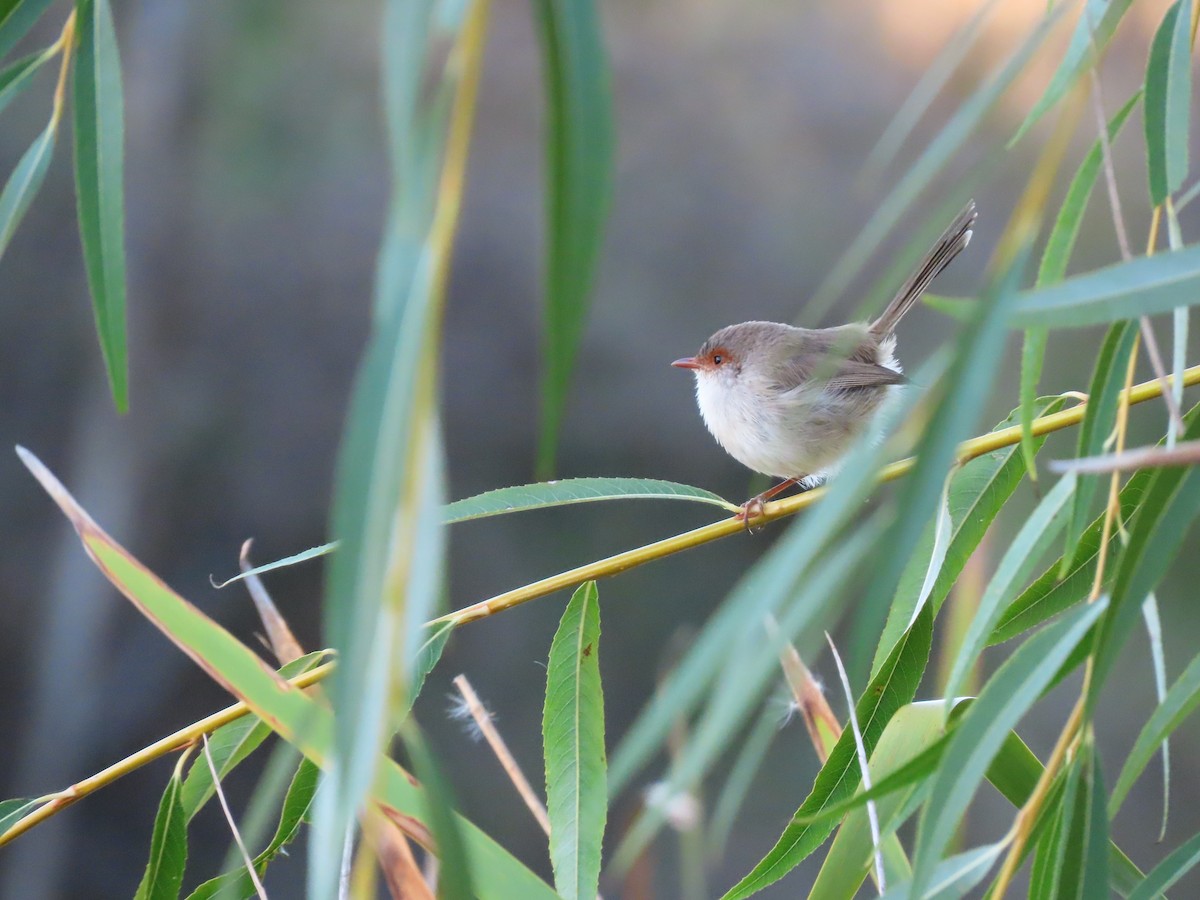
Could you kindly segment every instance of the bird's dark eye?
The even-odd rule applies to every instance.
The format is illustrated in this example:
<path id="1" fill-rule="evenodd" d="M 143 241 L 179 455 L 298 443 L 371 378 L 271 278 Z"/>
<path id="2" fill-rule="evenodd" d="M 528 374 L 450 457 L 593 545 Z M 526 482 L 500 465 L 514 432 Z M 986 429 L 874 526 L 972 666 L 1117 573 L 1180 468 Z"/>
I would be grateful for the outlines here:
<path id="1" fill-rule="evenodd" d="M 723 359 L 722 355 L 718 354 L 713 354 L 712 360 L 715 365 L 720 365 L 723 363 Z"/>

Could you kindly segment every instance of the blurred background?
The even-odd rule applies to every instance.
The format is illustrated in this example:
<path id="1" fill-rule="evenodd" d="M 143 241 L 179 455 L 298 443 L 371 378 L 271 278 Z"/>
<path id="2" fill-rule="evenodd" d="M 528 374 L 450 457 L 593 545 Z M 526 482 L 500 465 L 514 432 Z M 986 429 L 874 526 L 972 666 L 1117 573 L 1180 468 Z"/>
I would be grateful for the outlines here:
<path id="1" fill-rule="evenodd" d="M 241 587 L 215 592 L 208 579 L 236 573 L 239 544 L 251 536 L 260 562 L 324 542 L 333 461 L 351 381 L 366 335 L 374 262 L 387 192 L 378 92 L 378 4 L 128 0 L 115 3 L 126 87 L 132 413 L 117 417 L 107 393 L 78 244 L 67 140 L 61 140 L 47 183 L 0 265 L 0 449 L 25 444 L 62 477 L 96 519 L 173 587 L 250 643 L 257 618 Z M 693 403 L 691 379 L 667 366 L 723 324 L 754 318 L 828 325 L 855 315 L 856 293 L 871 285 L 910 235 L 894 234 L 833 312 L 819 322 L 805 316 L 805 301 L 890 185 L 860 180 L 864 159 L 923 71 L 978 5 L 951 0 L 769 3 L 611 0 L 602 5 L 618 119 L 617 177 L 609 231 L 562 440 L 560 475 L 636 475 L 681 481 L 744 500 L 751 479 L 709 439 Z M 229 700 L 94 572 L 58 512 L 7 449 L 0 453 L 0 734 L 0 797 L 35 796 L 63 788 Z M 495 3 L 464 214 L 455 257 L 444 354 L 443 404 L 452 497 L 532 480 L 538 403 L 541 229 L 542 82 L 528 3 Z M 446 718 L 450 678 L 467 672 L 533 782 L 541 782 L 540 720 L 545 658 L 565 597 L 558 595 L 467 627 L 455 636 L 416 710 L 453 778 L 463 811 L 541 873 L 549 874 L 544 841 L 487 751 Z M 659 562 L 600 584 L 609 744 L 615 746 L 678 647 L 774 539 L 769 529 Z M 580 506 L 454 527 L 446 602 L 462 606 L 545 575 L 704 523 L 713 513 L 683 503 Z M 130 897 L 144 867 L 155 807 L 173 763 L 163 760 L 76 805 L 0 851 L 0 898 Z M 717 896 L 767 851 L 807 791 L 818 766 L 802 726 L 782 721 L 723 859 L 713 861 L 709 892 Z M 1010 0 L 991 11 L 977 43 L 892 169 L 901 174 L 960 103 L 1009 57 L 1044 10 L 1044 0 Z M 972 295 L 1039 143 L 1017 145 L 975 192 L 981 213 L 975 242 L 937 285 L 939 293 Z M 944 175 L 960 178 L 1009 137 L 1049 78 L 1071 28 L 1070 15 Z M 1154 702 L 1146 643 L 1131 642 L 1098 741 L 1111 780 Z M 1137 3 L 1105 62 L 1104 91 L 1110 114 L 1140 81 L 1151 35 L 1167 3 Z M 1115 826 L 1115 839 L 1144 867 L 1160 860 L 1158 764 L 1137 785 Z M 266 584 L 308 648 L 320 647 L 321 564 L 273 572 Z M 1200 828 L 1200 728 L 1177 732 L 1168 848 Z M 1200 639 L 1188 571 L 1176 571 L 1160 595 L 1171 680 Z M 7 173 L 46 121 L 54 77 L 45 74 L 3 117 L 0 172 Z M 1125 215 L 1139 243 L 1149 217 L 1139 112 L 1115 148 Z M 1043 382 L 1045 392 L 1086 388 L 1100 332 L 1055 334 Z M 230 840 L 218 810 L 209 808 L 192 825 L 188 885 L 215 874 Z M 900 358 L 912 369 L 956 333 L 952 320 L 920 309 L 900 329 Z M 1080 270 L 1118 259 L 1108 204 L 1098 189 L 1074 261 Z M 1069 686 L 1042 703 L 1020 730 L 1037 753 L 1046 754 L 1075 694 Z M 1017 401 L 1016 339 L 979 428 L 1003 418 Z M 653 896 L 678 895 L 676 843 L 667 836 L 651 855 Z M 972 840 L 996 839 L 1011 818 L 1003 801 L 985 799 L 971 818 Z M 274 896 L 302 896 L 303 841 L 267 880 Z M 243 806 L 257 767 L 249 764 L 228 783 L 235 811 Z M 816 870 L 806 865 L 762 896 L 794 896 Z M 1162 430 L 1162 406 L 1148 403 L 1133 420 L 1145 436 Z M 58 3 L 30 43 L 52 41 L 70 5 Z M 633 795 L 613 806 L 610 841 L 638 808 Z M 1087 116 L 1067 167 L 1072 169 L 1096 133 Z M 919 225 L 945 200 L 934 187 L 918 206 Z M 1074 445 L 1071 433 L 1049 442 L 1044 456 Z M 808 662 L 831 680 L 827 658 Z M 1185 239 L 1200 222 L 1184 215 Z"/>

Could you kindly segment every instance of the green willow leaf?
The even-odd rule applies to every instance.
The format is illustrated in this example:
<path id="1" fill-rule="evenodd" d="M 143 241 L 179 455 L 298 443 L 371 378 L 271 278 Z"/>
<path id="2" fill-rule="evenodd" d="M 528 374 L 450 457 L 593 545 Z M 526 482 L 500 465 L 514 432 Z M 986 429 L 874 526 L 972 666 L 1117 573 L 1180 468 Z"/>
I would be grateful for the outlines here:
<path id="1" fill-rule="evenodd" d="M 1088 393 L 1089 399 L 1080 429 L 1075 456 L 1080 458 L 1100 455 L 1115 425 L 1120 394 L 1124 387 L 1130 362 L 1139 334 L 1137 323 L 1129 320 L 1110 326 L 1098 354 Z M 1100 479 L 1096 476 L 1082 475 L 1070 511 L 1065 538 L 1065 548 L 1059 572 L 1059 578 L 1065 578 L 1073 565 L 1077 547 Z"/>
<path id="2" fill-rule="evenodd" d="M 1086 900 L 1090 897 L 1107 896 L 1107 857 L 1105 852 L 1107 827 L 1102 790 L 1098 792 L 1095 774 L 1094 747 L 1087 743 L 1081 750 L 1068 772 L 1062 799 L 1059 804 L 1061 821 L 1061 843 L 1058 849 L 1058 868 L 1052 880 L 1055 900 Z M 1102 825 L 1097 829 L 1097 817 Z"/>
<path id="3" fill-rule="evenodd" d="M 543 721 L 547 811 L 550 823 L 550 852 L 557 890 L 566 900 L 590 900 L 596 896 L 607 807 L 603 696 L 599 667 L 600 617 L 596 584 L 589 581 L 576 590 L 560 622 L 550 649 Z"/>
<path id="4" fill-rule="evenodd" d="M 541 46 L 546 97 L 546 219 L 544 371 L 542 389 L 542 427 L 538 458 L 538 475 L 546 478 L 553 470 L 557 452 L 558 436 L 573 366 L 585 323 L 588 301 L 604 234 L 613 183 L 614 118 L 609 77 L 598 13 L 592 0 L 537 0 L 533 3 Z"/>
<path id="5" fill-rule="evenodd" d="M 1025 521 L 1003 556 L 986 588 L 973 618 L 959 648 L 945 686 L 945 695 L 949 698 L 956 698 L 973 664 L 979 659 L 1006 601 L 1048 544 L 1065 523 L 1065 512 L 1076 489 L 1077 478 L 1068 473 L 1052 488 Z"/>
<path id="6" fill-rule="evenodd" d="M 1155 900 L 1200 862 L 1200 834 L 1196 834 L 1170 854 L 1150 872 L 1128 897 L 1128 900 Z"/>
<path id="7" fill-rule="evenodd" d="M 1153 206 L 1162 205 L 1169 195 L 1180 188 L 1187 174 L 1188 160 L 1189 111 L 1191 96 L 1191 36 L 1192 0 L 1177 0 L 1166 13 L 1153 39 L 1145 77 L 1145 109 L 1144 124 L 1150 197 Z"/>
<path id="8" fill-rule="evenodd" d="M 16 61 L 0 71 L 0 113 L 32 82 L 32 76 L 39 68 L 56 55 L 56 49 L 52 47 L 45 50 L 28 55 Z"/>
<path id="9" fill-rule="evenodd" d="M 1079 233 L 1085 211 L 1102 165 L 1104 148 L 1099 137 L 1084 158 L 1072 179 L 1044 248 L 1035 285 L 1040 288 L 1063 281 Z M 1022 450 L 1030 476 L 1035 478 L 1032 426 L 1034 416 L 1033 405 L 1041 375 L 1049 331 L 1042 326 L 1026 329 L 1021 368 L 1021 396 Z M 1107 141 L 1113 142 L 1143 93 L 1139 88 L 1110 120 L 1107 127 Z"/>
<path id="10" fill-rule="evenodd" d="M 887 724 L 898 710 L 912 701 L 928 661 L 932 637 L 932 610 L 926 604 L 913 625 L 896 644 L 856 705 L 856 713 L 868 753 L 872 753 Z M 834 825 L 832 821 L 810 824 L 792 821 L 772 850 L 736 885 L 724 895 L 724 900 L 748 897 L 784 876 L 820 846 L 828 836 Z M 808 817 L 853 795 L 861 780 L 853 733 L 847 728 L 818 774 L 811 792 L 797 811 L 796 818 Z"/>
<path id="11" fill-rule="evenodd" d="M 1159 745 L 1186 719 L 1192 714 L 1200 703 L 1200 656 L 1196 656 L 1168 691 L 1163 701 L 1157 706 L 1139 734 L 1119 774 L 1111 795 L 1108 808 L 1109 818 L 1115 818 L 1130 790 L 1152 758 Z"/>
<path id="12" fill-rule="evenodd" d="M 1133 0 L 1086 0 L 1070 42 L 1049 85 L 1010 141 L 1010 146 L 1021 138 L 1043 115 L 1063 98 L 1082 74 L 1094 65 L 1107 46 L 1121 19 Z"/>
<path id="13" fill-rule="evenodd" d="M 124 111 L 119 56 L 109 0 L 79 0 L 77 7 L 77 42 L 73 83 L 76 193 L 80 234 L 98 334 L 115 405 L 120 412 L 128 410 L 127 336 L 126 331 L 126 276 L 124 202 Z"/>
<path id="14" fill-rule="evenodd" d="M 0 58 L 4 58 L 29 31 L 54 0 L 0 0 Z"/>
<path id="15" fill-rule="evenodd" d="M 1200 246 L 1193 245 L 1174 252 L 1136 258 L 1073 277 L 1051 286 L 1022 292 L 1017 297 L 1008 320 L 1011 327 L 1077 328 L 1159 313 L 1200 303 Z"/>
<path id="16" fill-rule="evenodd" d="M 333 552 L 338 546 L 338 542 L 330 542 L 272 562 L 251 568 L 239 574 L 219 583 L 209 578 L 215 589 L 222 589 L 244 579 L 278 569 L 298 564 Z"/>
<path id="17" fill-rule="evenodd" d="M 479 69 L 484 44 L 487 7 L 478 2 L 442 5 L 426 0 L 386 0 L 382 28 L 383 95 L 392 170 L 392 194 L 376 270 L 372 331 L 358 370 L 338 453 L 330 536 L 341 543 L 327 570 L 324 610 L 326 631 L 340 661 L 328 691 L 338 725 L 327 776 L 330 789 L 318 796 L 309 850 L 309 892 L 321 896 L 336 893 L 346 836 L 378 774 L 379 752 L 411 704 L 410 675 L 425 634 L 423 623 L 442 592 L 445 536 L 438 512 L 446 491 L 435 399 L 445 282 L 436 275 L 449 265 L 452 234 L 432 229 L 439 210 L 452 222 L 460 197 L 452 196 L 458 177 L 442 180 L 452 107 Z"/>
<path id="18" fill-rule="evenodd" d="M 255 870 L 261 879 L 268 866 L 280 852 L 298 836 L 301 825 L 309 821 L 312 800 L 315 794 L 320 769 L 308 759 L 302 759 L 285 795 L 275 833 L 267 847 L 253 858 Z M 256 896 L 257 890 L 244 864 L 237 870 L 220 875 L 201 884 L 188 896 L 186 900 L 214 900 L 232 897 L 238 900 L 248 900 Z"/>
<path id="19" fill-rule="evenodd" d="M 918 894 L 930 885 L 935 869 L 959 822 L 993 760 L 1012 729 L 1038 698 L 1061 666 L 1107 607 L 1102 599 L 1072 612 L 1037 633 L 1027 641 L 998 669 L 956 727 L 933 782 L 932 790 L 921 820 L 914 862 L 913 891 Z"/>
<path id="20" fill-rule="evenodd" d="M 162 797 L 155 820 L 149 858 L 143 877 L 136 891 L 134 900 L 178 900 L 187 859 L 187 819 L 180 801 L 182 785 L 182 766 L 186 758 L 185 753 L 178 761 Z"/>
<path id="21" fill-rule="evenodd" d="M 58 122 L 53 118 L 18 162 L 0 194 L 0 258 L 4 255 L 15 231 L 44 180 L 53 152 Z"/>
<path id="22" fill-rule="evenodd" d="M 663 480 L 615 477 L 584 477 L 558 480 L 494 490 L 451 503 L 445 507 L 444 521 L 448 524 L 514 512 L 598 501 L 629 499 L 664 499 L 697 501 L 735 512 L 741 508 L 706 490 Z"/>
<path id="23" fill-rule="evenodd" d="M 1049 803 L 1045 804 L 1043 815 L 1053 815 L 1053 820 L 1037 841 L 1034 860 L 1030 876 L 1029 900 L 1058 900 L 1064 871 L 1068 840 L 1077 806 L 1076 798 L 1079 787 L 1082 761 L 1078 756 L 1068 763 L 1066 772 L 1058 777 L 1062 780 L 1062 789 L 1058 802 L 1053 804 L 1053 813 Z"/>

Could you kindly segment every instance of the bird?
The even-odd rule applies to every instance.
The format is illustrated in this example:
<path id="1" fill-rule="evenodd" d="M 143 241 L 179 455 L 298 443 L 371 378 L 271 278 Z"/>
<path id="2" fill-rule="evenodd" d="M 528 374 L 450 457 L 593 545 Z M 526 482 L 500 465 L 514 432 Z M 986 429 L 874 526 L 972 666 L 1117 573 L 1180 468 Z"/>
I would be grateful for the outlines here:
<path id="1" fill-rule="evenodd" d="M 756 472 L 785 480 L 743 504 L 738 516 L 749 524 L 763 513 L 764 503 L 794 486 L 810 489 L 833 475 L 857 441 L 870 432 L 880 410 L 907 380 L 895 355 L 897 326 L 936 277 L 969 245 L 978 212 L 971 200 L 950 224 L 877 319 L 815 330 L 767 321 L 750 321 L 724 327 L 709 337 L 694 356 L 677 359 L 671 365 L 694 373 L 697 404 L 708 431 L 732 457 Z"/>

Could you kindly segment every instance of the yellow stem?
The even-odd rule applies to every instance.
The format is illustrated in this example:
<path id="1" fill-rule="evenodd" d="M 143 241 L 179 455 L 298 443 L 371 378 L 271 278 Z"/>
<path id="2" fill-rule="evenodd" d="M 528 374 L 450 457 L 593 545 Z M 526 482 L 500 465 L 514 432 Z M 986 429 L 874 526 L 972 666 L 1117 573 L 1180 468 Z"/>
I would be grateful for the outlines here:
<path id="1" fill-rule="evenodd" d="M 56 129 L 65 104 L 65 96 L 68 76 L 75 49 L 77 45 L 75 23 L 76 25 L 76 11 L 72 9 L 54 46 L 62 55 L 59 74 L 53 99 L 52 114 L 52 124 Z"/>
<path id="2" fill-rule="evenodd" d="M 458 625 L 484 618 L 512 607 L 585 582 L 613 575 L 657 559 L 744 531 L 745 523 L 733 517 L 567 571 L 496 596 L 435 619 L 432 624 L 451 622 Z M 958 447 L 957 460 L 960 464 L 995 450 L 1020 443 L 1021 427 L 1016 425 L 968 440 Z M 796 496 L 765 504 L 761 519 L 764 523 L 792 515 L 820 500 L 826 493 L 826 488 L 817 488 Z M 1078 424 L 1083 418 L 1088 403 L 1082 402 L 1072 408 L 1037 419 L 1032 423 L 1032 433 L 1037 436 Z M 1165 385 L 1156 379 L 1130 388 L 1121 394 L 1122 402 L 1139 403 L 1161 395 Z M 876 476 L 880 482 L 895 480 L 910 471 L 916 463 L 912 457 L 889 464 Z M 1200 383 L 1200 366 L 1194 366 L 1182 373 L 1185 387 Z"/>
<path id="3" fill-rule="evenodd" d="M 239 702 L 173 733 L 58 793 L 50 796 L 46 802 L 18 821 L 0 836 L 1 847 L 59 811 L 142 766 L 171 752 L 192 745 L 204 735 L 249 713 L 247 705 Z M 331 661 L 291 679 L 289 683 L 302 688 L 312 685 L 327 676 L 336 665 Z"/>

